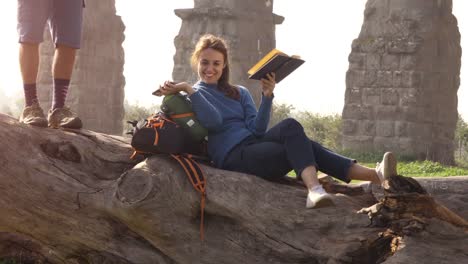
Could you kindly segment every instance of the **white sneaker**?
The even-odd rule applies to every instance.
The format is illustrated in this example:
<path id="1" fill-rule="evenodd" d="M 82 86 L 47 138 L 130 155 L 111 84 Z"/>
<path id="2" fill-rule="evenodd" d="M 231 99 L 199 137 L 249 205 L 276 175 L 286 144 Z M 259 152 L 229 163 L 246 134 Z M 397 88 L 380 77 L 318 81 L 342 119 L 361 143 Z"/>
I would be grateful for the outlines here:
<path id="1" fill-rule="evenodd" d="M 315 208 L 333 205 L 334 204 L 332 198 L 332 196 L 325 191 L 321 185 L 319 185 L 309 189 L 307 198 L 306 203 L 306 208 Z"/>
<path id="2" fill-rule="evenodd" d="M 382 161 L 379 163 L 377 163 L 375 170 L 379 178 L 381 183 L 382 183 L 389 178 L 397 175 L 397 162 L 395 157 L 393 153 L 391 152 L 386 152 L 383 157 Z"/>

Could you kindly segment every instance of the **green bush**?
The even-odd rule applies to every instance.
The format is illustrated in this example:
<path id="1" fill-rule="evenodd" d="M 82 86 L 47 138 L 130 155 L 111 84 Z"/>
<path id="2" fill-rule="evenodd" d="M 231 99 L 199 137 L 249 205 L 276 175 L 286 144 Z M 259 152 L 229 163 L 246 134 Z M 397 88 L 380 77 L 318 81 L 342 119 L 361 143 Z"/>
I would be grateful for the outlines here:
<path id="1" fill-rule="evenodd" d="M 283 104 L 274 104 L 270 121 L 270 127 L 289 117 L 294 118 L 301 123 L 307 136 L 317 142 L 334 151 L 339 151 L 341 139 L 341 116 L 337 114 L 331 115 L 321 115 L 306 111 L 297 112 L 293 112 L 295 108 L 291 105 Z"/>
<path id="2" fill-rule="evenodd" d="M 405 176 L 437 176 L 442 177 L 447 176 L 468 175 L 468 169 L 459 167 L 447 166 L 443 165 L 439 163 L 425 160 L 425 161 L 402 162 L 399 163 L 398 168 L 398 173 Z"/>
<path id="3" fill-rule="evenodd" d="M 329 115 L 322 115 L 313 113 L 306 111 L 297 113 L 297 120 L 303 125 L 306 135 L 313 140 L 334 151 L 340 152 L 341 148 L 341 116 L 337 114 Z"/>
<path id="4" fill-rule="evenodd" d="M 457 164 L 464 167 L 468 167 L 468 125 L 463 118 L 459 114 L 455 134 L 455 139 L 454 137 L 456 149 L 455 152 L 455 159 Z"/>
<path id="5" fill-rule="evenodd" d="M 292 105 L 282 104 L 273 103 L 272 110 L 272 114 L 271 114 L 269 126 L 271 127 L 277 124 L 283 120 L 289 117 L 293 117 L 293 113 L 291 112 L 295 109 Z"/>
<path id="6" fill-rule="evenodd" d="M 17 262 L 15 260 L 11 259 L 4 258 L 0 258 L 0 264 L 16 264 Z"/>

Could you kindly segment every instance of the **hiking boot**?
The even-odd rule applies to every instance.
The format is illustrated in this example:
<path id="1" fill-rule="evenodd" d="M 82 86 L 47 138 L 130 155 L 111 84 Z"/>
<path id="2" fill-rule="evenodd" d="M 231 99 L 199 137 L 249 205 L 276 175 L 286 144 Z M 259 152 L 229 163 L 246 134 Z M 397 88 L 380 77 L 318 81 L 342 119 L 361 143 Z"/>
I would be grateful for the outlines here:
<path id="1" fill-rule="evenodd" d="M 30 106 L 25 107 L 19 119 L 19 122 L 30 125 L 41 127 L 47 127 L 47 120 L 41 107 L 40 107 L 38 102 L 36 101 Z"/>
<path id="2" fill-rule="evenodd" d="M 78 129 L 82 128 L 82 122 L 80 118 L 73 112 L 68 108 L 66 107 L 62 107 L 64 108 L 57 108 L 53 110 L 49 110 L 48 117 L 48 123 L 49 127 L 53 128 L 57 128 L 61 127 L 63 128 Z"/>
<path id="3" fill-rule="evenodd" d="M 375 170 L 381 183 L 381 184 L 386 180 L 393 176 L 397 176 L 397 162 L 395 157 L 393 153 L 391 152 L 386 152 L 383 157 L 382 161 L 379 164 L 378 162 Z"/>
<path id="4" fill-rule="evenodd" d="M 333 205 L 334 204 L 332 198 L 332 196 L 325 191 L 321 185 L 319 185 L 309 189 L 309 190 L 306 202 L 306 208 L 316 208 Z"/>

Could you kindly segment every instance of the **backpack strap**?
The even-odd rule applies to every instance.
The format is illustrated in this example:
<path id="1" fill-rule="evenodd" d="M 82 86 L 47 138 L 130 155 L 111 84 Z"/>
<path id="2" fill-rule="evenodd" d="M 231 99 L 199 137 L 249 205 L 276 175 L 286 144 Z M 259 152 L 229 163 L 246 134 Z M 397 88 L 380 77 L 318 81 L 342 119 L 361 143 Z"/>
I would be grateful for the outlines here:
<path id="1" fill-rule="evenodd" d="M 146 152 L 138 150 L 136 150 L 136 149 L 132 147 L 133 151 L 132 155 L 130 157 L 131 160 L 135 160 L 136 156 L 139 155 L 145 156 L 153 154 L 153 153 Z"/>
<path id="2" fill-rule="evenodd" d="M 174 119 L 188 117 L 195 116 L 193 112 L 190 112 L 186 113 L 178 114 L 170 115 L 170 118 Z"/>
<path id="3" fill-rule="evenodd" d="M 199 164 L 190 157 L 190 155 L 178 154 L 180 155 L 171 154 L 172 157 L 181 165 L 193 186 L 201 195 L 201 199 L 200 206 L 201 210 L 200 231 L 200 237 L 203 242 L 204 239 L 204 212 L 206 196 L 206 180 L 203 172 Z"/>

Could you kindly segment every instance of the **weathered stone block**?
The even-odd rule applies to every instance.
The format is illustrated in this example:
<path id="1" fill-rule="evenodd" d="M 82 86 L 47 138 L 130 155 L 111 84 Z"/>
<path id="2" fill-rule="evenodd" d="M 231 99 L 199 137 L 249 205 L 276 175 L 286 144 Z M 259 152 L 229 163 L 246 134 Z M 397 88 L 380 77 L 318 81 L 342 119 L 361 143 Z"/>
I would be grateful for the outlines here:
<path id="1" fill-rule="evenodd" d="M 455 86 L 454 85 L 454 80 L 453 76 L 448 73 L 440 73 L 439 76 L 439 86 L 437 90 L 447 92 L 453 90 Z M 458 88 L 457 86 L 456 88 Z"/>
<path id="2" fill-rule="evenodd" d="M 376 122 L 376 130 L 377 136 L 382 137 L 393 137 L 395 134 L 395 122 L 391 121 L 380 121 L 380 120 Z"/>
<path id="3" fill-rule="evenodd" d="M 385 105 L 386 106 L 380 105 L 382 106 L 377 107 L 376 112 L 376 116 L 377 120 L 389 121 L 393 121 L 398 119 L 400 114 L 399 109 L 397 106 L 393 106 Z"/>
<path id="4" fill-rule="evenodd" d="M 409 88 L 407 89 L 399 89 L 400 95 L 400 105 L 403 106 L 418 106 L 419 104 L 419 97 L 421 96 L 418 89 L 413 88 Z"/>
<path id="5" fill-rule="evenodd" d="M 432 130 L 432 134 L 433 138 L 440 140 L 450 140 L 452 137 L 452 132 L 448 128 L 450 127 L 440 123 L 436 124 L 433 124 L 431 128 Z"/>
<path id="6" fill-rule="evenodd" d="M 385 51 L 385 47 L 386 43 L 383 37 L 364 37 L 356 39 L 355 39 L 352 44 L 352 50 L 356 52 L 369 53 L 376 53 L 383 54 Z"/>
<path id="7" fill-rule="evenodd" d="M 396 121 L 395 124 L 395 136 L 398 137 L 408 137 L 409 133 L 408 132 L 408 122 L 400 121 Z"/>
<path id="8" fill-rule="evenodd" d="M 389 71 L 399 70 L 400 66 L 400 55 L 389 54 L 385 54 L 383 55 L 382 56 L 381 65 L 381 69 L 384 70 L 391 70 Z"/>
<path id="9" fill-rule="evenodd" d="M 375 138 L 374 136 L 374 148 L 380 150 L 387 150 L 396 152 L 398 151 L 397 147 L 396 147 L 398 143 L 398 139 L 397 138 L 387 137 L 376 136 Z"/>
<path id="10" fill-rule="evenodd" d="M 372 151 L 374 150 L 373 137 L 371 136 L 343 136 L 343 143 L 342 145 L 344 150 L 352 150 L 358 152 L 367 152 Z"/>
<path id="11" fill-rule="evenodd" d="M 409 87 L 418 88 L 421 86 L 422 79 L 423 77 L 423 73 L 419 71 L 403 71 L 402 74 L 402 81 L 401 86 L 405 88 Z"/>
<path id="12" fill-rule="evenodd" d="M 392 87 L 393 83 L 392 84 L 393 78 L 393 72 L 391 71 L 378 71 L 377 74 L 377 80 L 376 85 L 379 87 Z"/>
<path id="13" fill-rule="evenodd" d="M 425 110 L 423 107 L 409 106 L 401 106 L 399 107 L 398 108 L 399 115 L 399 120 L 401 121 L 414 122 L 423 122 L 422 120 L 422 116 L 426 115 Z"/>
<path id="14" fill-rule="evenodd" d="M 345 94 L 345 103 L 348 104 L 361 104 L 362 102 L 361 97 L 362 99 L 362 96 L 361 89 L 357 88 L 350 88 L 349 90 L 348 88 Z"/>
<path id="15" fill-rule="evenodd" d="M 400 67 L 398 67 L 402 70 L 414 70 L 417 66 L 418 62 L 418 58 L 416 55 L 410 54 L 401 54 L 400 57 Z"/>
<path id="16" fill-rule="evenodd" d="M 362 53 L 361 48 L 361 40 L 358 38 L 357 38 L 353 40 L 351 45 L 352 51 L 351 53 Z"/>
<path id="17" fill-rule="evenodd" d="M 399 101 L 399 97 L 398 93 L 395 89 L 391 88 L 386 88 L 382 89 L 381 101 L 383 105 L 398 105 Z"/>
<path id="18" fill-rule="evenodd" d="M 395 38 L 388 42 L 386 49 L 388 53 L 393 54 L 411 54 L 415 53 L 419 49 L 422 44 L 422 40 L 418 38 Z"/>
<path id="19" fill-rule="evenodd" d="M 353 105 L 345 105 L 342 115 L 343 119 L 348 119 L 369 120 L 373 120 L 374 118 L 374 108 L 373 106 Z"/>
<path id="20" fill-rule="evenodd" d="M 375 87 L 377 84 L 377 79 L 378 81 L 377 75 L 377 71 L 375 70 L 366 70 L 364 74 L 363 86 L 368 87 Z"/>
<path id="21" fill-rule="evenodd" d="M 349 64 L 349 69 L 356 70 L 364 70 L 366 65 L 366 54 L 364 53 L 351 52 L 348 58 Z"/>
<path id="22" fill-rule="evenodd" d="M 393 87 L 396 88 L 402 87 L 402 71 L 393 71 L 393 77 L 392 79 L 393 83 Z"/>
<path id="23" fill-rule="evenodd" d="M 432 134 L 433 130 L 432 129 L 432 125 L 428 123 L 421 123 L 411 122 L 409 123 L 408 124 L 408 133 L 410 137 L 417 139 L 425 140 L 426 139 L 428 140 L 432 138 Z"/>
<path id="24" fill-rule="evenodd" d="M 371 105 L 375 106 L 380 105 L 381 102 L 380 101 L 381 96 L 380 95 L 380 89 L 372 88 L 364 88 L 362 89 L 363 93 L 362 100 L 363 105 Z"/>
<path id="25" fill-rule="evenodd" d="M 421 87 L 423 90 L 425 94 L 439 91 L 440 83 L 440 79 L 442 74 L 437 72 L 431 72 L 425 74 L 421 81 Z"/>
<path id="26" fill-rule="evenodd" d="M 371 70 L 379 70 L 381 67 L 381 55 L 377 53 L 369 53 L 371 54 L 367 54 L 366 61 L 366 69 Z"/>
<path id="27" fill-rule="evenodd" d="M 354 120 L 346 119 L 348 120 L 343 120 L 342 125 L 342 130 L 344 135 L 356 135 L 357 131 L 358 131 L 357 128 L 358 121 Z"/>
<path id="28" fill-rule="evenodd" d="M 376 128 L 375 121 L 372 121 L 364 120 L 359 123 L 359 133 L 360 135 L 369 136 L 375 136 L 376 134 Z"/>
<path id="29" fill-rule="evenodd" d="M 437 123 L 437 124 L 441 124 L 445 126 L 450 127 L 456 126 L 456 124 L 458 120 L 458 115 L 456 107 L 447 99 L 442 99 L 442 100 L 437 107 L 436 113 L 433 117 L 433 121 Z M 456 100 L 458 98 L 452 98 L 452 100 Z"/>
<path id="30" fill-rule="evenodd" d="M 353 87 L 360 87 L 364 86 L 365 82 L 365 76 L 366 72 L 361 70 L 348 70 L 346 74 L 346 87 L 350 88 Z"/>
<path id="31" fill-rule="evenodd" d="M 405 136 L 400 136 L 402 137 L 398 137 L 398 154 L 401 155 L 411 155 L 413 154 L 415 143 L 414 145 L 414 140 Z"/>

